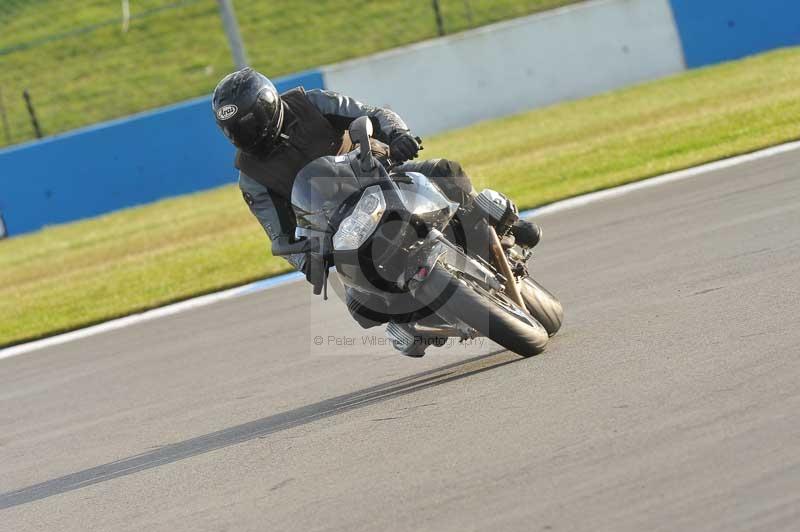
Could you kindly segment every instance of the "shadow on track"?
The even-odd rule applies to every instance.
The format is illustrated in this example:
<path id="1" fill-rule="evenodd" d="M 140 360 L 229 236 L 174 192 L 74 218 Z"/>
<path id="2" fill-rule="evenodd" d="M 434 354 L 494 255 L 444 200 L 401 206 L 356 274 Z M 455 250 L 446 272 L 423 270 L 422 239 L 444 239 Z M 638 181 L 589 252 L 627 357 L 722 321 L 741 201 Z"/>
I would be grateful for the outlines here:
<path id="1" fill-rule="evenodd" d="M 70 491 L 237 444 L 338 414 L 353 410 L 417 391 L 450 382 L 525 359 L 503 350 L 493 352 L 369 388 L 249 422 L 166 446 L 134 456 L 88 469 L 0 495 L 0 510 Z"/>

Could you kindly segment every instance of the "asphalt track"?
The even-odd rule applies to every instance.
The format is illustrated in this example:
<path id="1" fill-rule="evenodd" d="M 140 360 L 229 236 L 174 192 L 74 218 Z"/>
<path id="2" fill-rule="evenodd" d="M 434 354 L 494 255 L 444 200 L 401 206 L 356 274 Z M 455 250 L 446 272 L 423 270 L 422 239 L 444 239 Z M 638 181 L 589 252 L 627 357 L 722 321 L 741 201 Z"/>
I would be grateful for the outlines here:
<path id="1" fill-rule="evenodd" d="M 538 279 L 562 298 L 567 314 L 565 326 L 543 355 L 522 360 L 488 342 L 446 346 L 417 361 L 399 356 L 382 343 L 382 331 L 362 331 L 352 324 L 338 301 L 313 300 L 306 285 L 296 283 L 0 361 L 0 529 L 7 530 L 603 530 L 800 530 L 800 153 L 795 151 L 539 218 L 546 232 L 534 264 Z"/>

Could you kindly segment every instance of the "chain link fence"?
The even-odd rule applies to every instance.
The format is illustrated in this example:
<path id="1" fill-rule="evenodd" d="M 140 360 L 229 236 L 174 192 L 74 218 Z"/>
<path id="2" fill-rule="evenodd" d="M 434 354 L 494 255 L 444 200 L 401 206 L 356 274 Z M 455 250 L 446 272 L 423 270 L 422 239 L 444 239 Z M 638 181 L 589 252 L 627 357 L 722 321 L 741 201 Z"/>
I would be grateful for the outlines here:
<path id="1" fill-rule="evenodd" d="M 0 0 L 0 146 L 9 145 L 208 94 L 223 75 L 236 68 L 223 24 L 219 0 Z M 577 1 L 569 0 L 232 0 L 249 63 L 271 76 L 279 76 L 474 27 Z"/>

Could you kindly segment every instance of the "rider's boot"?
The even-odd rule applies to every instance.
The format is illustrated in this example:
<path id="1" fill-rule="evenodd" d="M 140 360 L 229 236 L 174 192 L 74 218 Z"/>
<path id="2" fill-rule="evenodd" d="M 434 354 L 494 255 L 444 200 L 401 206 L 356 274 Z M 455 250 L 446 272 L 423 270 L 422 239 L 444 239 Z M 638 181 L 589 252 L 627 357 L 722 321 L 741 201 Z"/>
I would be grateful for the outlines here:
<path id="1" fill-rule="evenodd" d="M 542 235 L 542 230 L 536 223 L 522 219 L 518 219 L 512 226 L 510 230 L 511 234 L 515 237 L 515 243 L 523 247 L 532 248 L 538 244 Z"/>

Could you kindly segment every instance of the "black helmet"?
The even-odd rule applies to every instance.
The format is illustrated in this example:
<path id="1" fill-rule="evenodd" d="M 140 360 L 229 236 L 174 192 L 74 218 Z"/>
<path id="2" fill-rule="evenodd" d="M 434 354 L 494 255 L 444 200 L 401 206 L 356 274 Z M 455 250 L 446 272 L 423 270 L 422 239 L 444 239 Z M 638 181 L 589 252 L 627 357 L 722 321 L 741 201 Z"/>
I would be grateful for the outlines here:
<path id="1" fill-rule="evenodd" d="M 267 77 L 250 68 L 245 68 L 227 75 L 219 82 L 213 94 L 212 105 L 217 124 L 228 139 L 238 148 L 244 151 L 270 149 L 281 131 L 284 113 L 281 99 L 275 87 Z"/>

